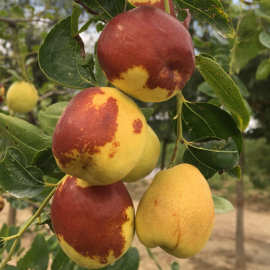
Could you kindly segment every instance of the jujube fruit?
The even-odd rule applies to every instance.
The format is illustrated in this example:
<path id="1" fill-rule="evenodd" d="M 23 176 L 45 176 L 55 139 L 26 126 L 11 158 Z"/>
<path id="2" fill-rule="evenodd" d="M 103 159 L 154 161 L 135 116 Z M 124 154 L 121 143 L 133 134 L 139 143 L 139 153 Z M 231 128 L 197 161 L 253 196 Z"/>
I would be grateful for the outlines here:
<path id="1" fill-rule="evenodd" d="M 161 102 L 169 99 L 178 93 L 185 85 L 190 78 L 194 70 L 195 60 L 191 36 L 183 24 L 175 18 L 158 8 L 147 6 L 142 6 L 120 14 L 113 18 L 105 27 L 98 41 L 97 48 L 97 53 L 100 64 L 105 73 L 112 84 L 128 94 L 142 101 L 151 102 Z"/>
<path id="2" fill-rule="evenodd" d="M 101 268 L 114 262 L 122 256 L 127 251 L 131 244 L 134 234 L 134 210 L 131 198 L 127 190 L 122 182 L 118 182 L 110 185 L 102 186 L 92 186 L 80 179 L 66 175 L 61 183 L 58 187 L 54 195 L 51 207 L 51 218 L 53 227 L 56 235 L 63 250 L 74 262 L 83 267 L 90 269 Z"/>
<path id="3" fill-rule="evenodd" d="M 189 164 L 180 164 L 176 166 L 159 172 L 154 179 L 140 201 L 137 209 L 135 225 L 137 234 L 141 242 L 146 246 L 150 248 L 159 246 L 170 254 L 180 258 L 185 258 L 193 256 L 201 250 L 205 245 L 210 236 L 214 222 L 214 206 L 210 188 L 206 180 L 197 168 Z"/>
<path id="4" fill-rule="evenodd" d="M 72 99 L 58 121 L 53 135 L 52 150 L 58 165 L 65 173 L 81 178 L 93 185 L 106 185 L 123 179 L 135 166 L 143 152 L 147 133 L 147 124 L 143 114 L 135 103 L 127 96 L 114 88 L 106 87 L 94 87 L 83 90 Z"/>
<path id="5" fill-rule="evenodd" d="M 25 81 L 22 81 L 18 82 L 14 82 L 8 89 L 6 99 L 7 105 L 9 109 L 15 112 L 20 113 L 26 113 L 32 111 L 36 105 L 39 97 L 36 89 L 34 85 L 31 83 Z"/>
<path id="6" fill-rule="evenodd" d="M 144 149 L 139 160 L 134 168 L 123 180 L 126 182 L 133 182 L 138 180 L 144 177 L 148 174 L 156 167 L 160 154 L 160 143 L 159 139 L 156 134 L 153 130 L 148 124 L 147 126 L 148 131 L 147 133 L 147 137 Z"/>

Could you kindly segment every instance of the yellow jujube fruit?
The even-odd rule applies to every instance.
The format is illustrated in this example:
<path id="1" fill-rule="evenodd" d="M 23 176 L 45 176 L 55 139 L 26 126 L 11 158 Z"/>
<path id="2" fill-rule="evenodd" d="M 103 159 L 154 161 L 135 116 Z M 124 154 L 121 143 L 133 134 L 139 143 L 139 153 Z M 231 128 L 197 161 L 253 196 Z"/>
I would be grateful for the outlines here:
<path id="1" fill-rule="evenodd" d="M 155 168 L 159 158 L 160 154 L 160 143 L 159 139 L 153 129 L 148 125 L 147 126 L 147 137 L 144 149 L 139 160 L 134 168 L 124 179 L 125 182 L 133 182 L 139 180 L 147 175 Z"/>
<path id="2" fill-rule="evenodd" d="M 159 246 L 170 254 L 180 258 L 185 258 L 193 256 L 203 248 L 210 236 L 214 222 L 214 205 L 209 185 L 204 177 L 197 168 L 192 165 L 183 163 L 172 168 L 159 172 L 143 196 L 139 204 L 136 215 L 136 232 L 141 242 L 146 246 L 150 248 Z"/>
<path id="3" fill-rule="evenodd" d="M 6 98 L 7 104 L 9 109 L 15 112 L 22 113 L 26 113 L 32 111 L 33 109 L 36 105 L 39 97 L 38 98 L 38 93 L 34 85 L 28 82 L 22 81 L 18 82 L 15 82 L 9 87 Z"/>

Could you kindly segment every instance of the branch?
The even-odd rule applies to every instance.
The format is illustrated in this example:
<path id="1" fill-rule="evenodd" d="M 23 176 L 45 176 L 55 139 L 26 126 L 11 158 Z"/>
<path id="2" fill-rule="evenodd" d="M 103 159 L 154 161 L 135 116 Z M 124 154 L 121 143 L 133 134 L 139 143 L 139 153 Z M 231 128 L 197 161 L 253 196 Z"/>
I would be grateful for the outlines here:
<path id="1" fill-rule="evenodd" d="M 95 11 L 94 11 L 91 9 L 85 4 L 80 0 L 75 0 L 73 1 L 80 5 L 89 13 L 93 15 L 97 15 L 99 14 Z"/>

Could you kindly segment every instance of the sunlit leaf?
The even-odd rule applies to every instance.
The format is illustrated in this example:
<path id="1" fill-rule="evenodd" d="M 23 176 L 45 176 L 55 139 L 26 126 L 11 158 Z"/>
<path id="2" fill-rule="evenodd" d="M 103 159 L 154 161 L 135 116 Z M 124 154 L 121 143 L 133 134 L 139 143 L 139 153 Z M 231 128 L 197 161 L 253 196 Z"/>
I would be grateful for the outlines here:
<path id="1" fill-rule="evenodd" d="M 232 38 L 234 35 L 234 29 L 232 25 L 231 19 L 227 13 L 226 13 L 222 4 L 222 1 L 218 0 L 207 0 L 203 1 L 199 0 L 176 0 L 174 1 L 179 8 L 189 9 L 195 19 L 198 19 L 206 21 L 214 26 L 218 31 L 221 35 Z"/>
<path id="2" fill-rule="evenodd" d="M 238 28 L 237 35 L 231 57 L 231 64 L 235 73 L 239 73 L 242 68 L 245 67 L 248 62 L 252 59 L 257 56 L 262 48 L 262 46 L 259 40 L 259 35 L 261 31 L 261 25 L 259 22 L 259 18 L 255 15 L 254 11 L 248 11 L 244 16 L 240 18 L 240 22 Z"/>
<path id="3" fill-rule="evenodd" d="M 245 130 L 248 125 L 250 119 L 250 115 L 249 111 L 237 85 L 229 75 L 223 69 L 220 65 L 210 58 L 201 55 L 196 57 L 196 65 L 205 80 L 212 88 L 222 104 L 237 118 L 238 126 L 241 131 Z"/>
<path id="4" fill-rule="evenodd" d="M 234 209 L 234 208 L 230 201 L 229 201 L 222 197 L 216 195 L 212 195 L 214 203 L 215 211 L 216 214 L 222 214 L 233 211 Z"/>
<path id="5" fill-rule="evenodd" d="M 270 59 L 264 59 L 264 60 L 260 62 L 259 66 L 257 67 L 256 76 L 256 80 L 263 80 L 267 79 L 270 74 Z"/>
<path id="6" fill-rule="evenodd" d="M 265 47 L 270 49 L 270 34 L 269 34 L 265 32 L 261 32 L 259 35 L 259 39 L 262 45 L 265 46 Z M 269 17 L 270 19 L 270 16 Z"/>
<path id="7" fill-rule="evenodd" d="M 26 157 L 28 162 L 30 163 L 34 157 L 38 152 L 51 146 L 51 138 L 43 133 L 42 130 L 24 120 L 14 117 L 10 116 L 0 113 L 0 161 L 5 155 L 8 147 L 13 146 L 19 149 Z"/>

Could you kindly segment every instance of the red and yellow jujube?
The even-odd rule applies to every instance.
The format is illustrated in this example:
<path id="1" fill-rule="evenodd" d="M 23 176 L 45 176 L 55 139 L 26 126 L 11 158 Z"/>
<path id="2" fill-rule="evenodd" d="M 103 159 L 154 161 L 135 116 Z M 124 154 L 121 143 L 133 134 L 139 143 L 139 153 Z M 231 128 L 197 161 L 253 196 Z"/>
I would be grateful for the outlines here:
<path id="1" fill-rule="evenodd" d="M 101 66 L 111 83 L 126 93 L 142 101 L 151 102 L 160 102 L 170 99 L 182 89 L 190 78 L 194 70 L 195 64 L 194 50 L 191 37 L 188 31 L 184 25 L 174 17 L 161 10 L 161 9 L 149 6 L 141 6 L 120 14 L 113 18 L 105 27 L 98 41 L 97 48 L 97 54 Z"/>
<path id="2" fill-rule="evenodd" d="M 131 244 L 134 234 L 134 210 L 131 198 L 127 190 L 122 182 L 104 186 L 92 186 L 82 180 L 72 176 L 66 175 L 58 187 L 54 195 L 51 207 L 51 216 L 52 224 L 60 245 L 64 251 L 74 262 L 83 267 L 90 269 L 94 269 L 101 268 L 116 261 L 127 251 Z"/>
<path id="3" fill-rule="evenodd" d="M 135 103 L 128 97 L 116 89 L 108 87 L 96 87 L 83 90 L 73 98 L 63 113 L 55 128 L 52 147 L 54 156 L 60 168 L 66 173 L 80 178 L 94 185 L 107 185 L 121 180 L 134 168 L 140 157 L 145 145 L 147 133 L 147 124 L 143 114 Z"/>

